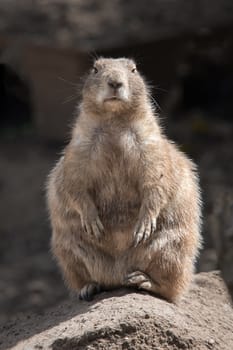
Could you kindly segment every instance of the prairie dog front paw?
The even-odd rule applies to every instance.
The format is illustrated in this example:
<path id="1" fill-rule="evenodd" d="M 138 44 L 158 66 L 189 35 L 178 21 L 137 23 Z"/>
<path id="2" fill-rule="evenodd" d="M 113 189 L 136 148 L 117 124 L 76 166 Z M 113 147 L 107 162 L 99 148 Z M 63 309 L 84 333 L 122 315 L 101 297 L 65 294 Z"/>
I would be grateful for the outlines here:
<path id="1" fill-rule="evenodd" d="M 102 223 L 98 215 L 97 209 L 96 208 L 92 208 L 88 210 L 87 211 L 85 214 L 81 215 L 81 218 L 82 226 L 85 231 L 89 236 L 93 236 L 97 238 L 99 240 L 104 233 L 104 228 Z"/>
<path id="2" fill-rule="evenodd" d="M 157 218 L 155 215 L 147 213 L 143 217 L 139 218 L 134 231 L 134 245 L 135 247 L 139 245 L 141 243 L 145 242 L 149 239 L 156 229 Z"/>

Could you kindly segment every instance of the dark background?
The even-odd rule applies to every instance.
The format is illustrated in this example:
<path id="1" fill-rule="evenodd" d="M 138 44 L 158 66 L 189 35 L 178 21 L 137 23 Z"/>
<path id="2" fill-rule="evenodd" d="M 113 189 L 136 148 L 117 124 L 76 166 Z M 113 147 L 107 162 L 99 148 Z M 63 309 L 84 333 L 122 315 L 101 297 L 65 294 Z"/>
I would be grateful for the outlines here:
<path id="1" fill-rule="evenodd" d="M 153 1 L 88 1 L 21 1 L 19 6 L 16 1 L 2 1 L 0 7 L 0 221 L 0 322 L 21 312 L 30 311 L 39 313 L 69 297 L 59 272 L 50 254 L 49 242 L 51 234 L 45 200 L 45 185 L 47 176 L 69 139 L 70 128 L 80 86 L 80 79 L 91 65 L 94 58 L 101 55 L 114 57 L 125 56 L 135 58 L 139 69 L 152 87 L 152 95 L 160 115 L 161 123 L 169 137 L 177 142 L 181 149 L 198 163 L 203 197 L 203 224 L 204 246 L 197 265 L 197 271 L 208 271 L 220 268 L 230 288 L 233 282 L 233 153 L 233 7 L 230 1 L 189 1 Z M 64 75 L 69 65 L 68 61 L 77 62 L 78 70 Z M 42 65 L 41 56 L 47 65 Z"/>

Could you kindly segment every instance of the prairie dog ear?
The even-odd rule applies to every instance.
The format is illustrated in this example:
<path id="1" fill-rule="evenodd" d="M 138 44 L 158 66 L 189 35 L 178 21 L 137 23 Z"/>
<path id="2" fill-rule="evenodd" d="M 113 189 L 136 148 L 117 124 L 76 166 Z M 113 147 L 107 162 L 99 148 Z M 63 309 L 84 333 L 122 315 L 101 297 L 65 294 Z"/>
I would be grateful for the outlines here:
<path id="1" fill-rule="evenodd" d="M 134 59 L 128 59 L 127 61 L 129 69 L 133 72 L 133 73 L 137 71 L 137 65 Z"/>
<path id="2" fill-rule="evenodd" d="M 134 59 L 130 58 L 129 60 L 128 58 L 129 63 L 134 66 L 136 67 L 137 65 L 136 61 Z"/>
<path id="3" fill-rule="evenodd" d="M 101 64 L 102 60 L 103 59 L 99 58 L 95 60 L 94 60 L 92 65 L 91 70 L 90 68 L 91 73 L 96 74 L 98 73 L 101 67 Z"/>
<path id="4" fill-rule="evenodd" d="M 99 57 L 93 60 L 93 66 L 96 66 L 101 65 L 101 64 L 104 59 L 104 57 Z"/>

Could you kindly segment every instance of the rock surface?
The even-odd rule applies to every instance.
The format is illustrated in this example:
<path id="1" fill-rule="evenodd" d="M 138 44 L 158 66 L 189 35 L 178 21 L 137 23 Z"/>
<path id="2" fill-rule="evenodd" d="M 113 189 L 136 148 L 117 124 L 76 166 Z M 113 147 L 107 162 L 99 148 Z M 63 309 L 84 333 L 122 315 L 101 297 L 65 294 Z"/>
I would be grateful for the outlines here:
<path id="1" fill-rule="evenodd" d="M 218 272 L 197 274 L 188 294 L 176 305 L 167 302 L 147 294 L 123 289 L 99 295 L 91 302 L 81 302 L 74 300 L 66 302 L 40 316 L 26 315 L 7 324 L 0 330 L 1 338 L 0 349 L 11 349 L 24 350 L 41 349 L 64 350 L 89 349 L 155 349 L 159 350 L 182 349 L 191 349 L 202 350 L 206 349 L 227 350 L 233 349 L 233 309 L 223 281 Z"/>

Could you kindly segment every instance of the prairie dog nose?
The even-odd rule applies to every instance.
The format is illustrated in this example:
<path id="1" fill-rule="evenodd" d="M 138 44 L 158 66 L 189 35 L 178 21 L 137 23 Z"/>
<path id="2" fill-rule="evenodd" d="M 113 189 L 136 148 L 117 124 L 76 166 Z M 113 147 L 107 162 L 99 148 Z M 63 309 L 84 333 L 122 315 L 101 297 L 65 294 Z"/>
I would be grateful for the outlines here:
<path id="1" fill-rule="evenodd" d="M 115 80 L 110 80 L 109 79 L 108 84 L 112 89 L 116 90 L 123 86 L 123 83 L 119 81 Z"/>

